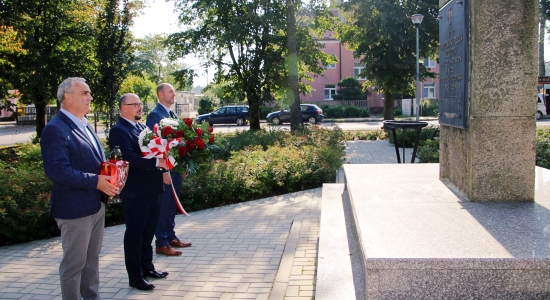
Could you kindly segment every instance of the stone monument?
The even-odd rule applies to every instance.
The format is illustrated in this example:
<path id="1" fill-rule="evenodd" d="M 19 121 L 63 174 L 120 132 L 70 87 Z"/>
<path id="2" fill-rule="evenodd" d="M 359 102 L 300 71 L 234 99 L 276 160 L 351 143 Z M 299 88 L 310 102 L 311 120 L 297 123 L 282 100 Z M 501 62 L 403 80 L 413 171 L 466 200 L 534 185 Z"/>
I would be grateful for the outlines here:
<path id="1" fill-rule="evenodd" d="M 502 201 L 534 201 L 535 169 L 535 138 L 536 122 L 535 118 L 538 51 L 538 0 L 440 0 L 440 83 L 440 121 L 441 125 L 440 154 L 440 180 L 471 201 L 479 202 Z"/>

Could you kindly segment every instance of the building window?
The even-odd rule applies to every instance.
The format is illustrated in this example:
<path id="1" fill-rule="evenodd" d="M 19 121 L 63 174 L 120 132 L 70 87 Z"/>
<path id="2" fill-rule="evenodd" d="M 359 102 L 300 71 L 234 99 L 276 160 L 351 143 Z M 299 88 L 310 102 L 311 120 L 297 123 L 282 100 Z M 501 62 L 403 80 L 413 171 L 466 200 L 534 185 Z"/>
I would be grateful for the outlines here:
<path id="1" fill-rule="evenodd" d="M 359 75 L 363 70 L 365 68 L 365 64 L 359 63 L 354 63 L 354 77 L 359 80 L 366 80 L 366 78 L 362 77 L 359 76 Z"/>
<path id="2" fill-rule="evenodd" d="M 426 98 L 436 98 L 435 88 L 435 84 L 434 83 L 430 83 L 428 84 L 424 84 L 423 93 L 423 97 Z"/>
<path id="3" fill-rule="evenodd" d="M 336 64 L 327 64 L 329 65 L 325 65 L 326 69 L 336 69 Z"/>
<path id="4" fill-rule="evenodd" d="M 336 93 L 336 85 L 325 85 L 324 92 L 324 99 L 327 100 L 333 100 L 333 97 Z"/>
<path id="5" fill-rule="evenodd" d="M 431 58 L 425 58 L 424 63 L 425 67 L 428 68 L 435 68 L 436 66 L 436 61 L 434 60 L 429 59 Z"/>

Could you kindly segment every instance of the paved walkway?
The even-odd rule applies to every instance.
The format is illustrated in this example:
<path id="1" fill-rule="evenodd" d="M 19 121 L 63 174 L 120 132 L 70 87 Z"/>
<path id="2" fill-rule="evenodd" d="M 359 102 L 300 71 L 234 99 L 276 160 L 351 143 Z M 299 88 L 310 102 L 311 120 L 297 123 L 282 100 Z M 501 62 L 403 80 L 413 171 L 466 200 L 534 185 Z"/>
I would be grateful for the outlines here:
<path id="1" fill-rule="evenodd" d="M 100 293 L 104 299 L 282 299 L 289 300 L 314 298 L 322 188 L 318 188 L 234 205 L 194 212 L 188 217 L 177 215 L 176 220 L 176 232 L 181 239 L 193 243 L 192 248 L 184 248 L 182 256 L 174 257 L 155 255 L 154 262 L 157 269 L 171 272 L 166 279 L 153 280 L 156 290 L 144 292 L 129 287 L 125 267 L 122 241 L 125 227 L 121 225 L 106 228 L 100 262 L 101 276 Z M 62 254 L 60 238 L 51 239 L 0 247 L 0 299 L 61 299 L 58 276 L 58 267 Z M 347 144 L 347 163 L 396 163 L 395 150 L 387 141 L 354 141 Z"/>

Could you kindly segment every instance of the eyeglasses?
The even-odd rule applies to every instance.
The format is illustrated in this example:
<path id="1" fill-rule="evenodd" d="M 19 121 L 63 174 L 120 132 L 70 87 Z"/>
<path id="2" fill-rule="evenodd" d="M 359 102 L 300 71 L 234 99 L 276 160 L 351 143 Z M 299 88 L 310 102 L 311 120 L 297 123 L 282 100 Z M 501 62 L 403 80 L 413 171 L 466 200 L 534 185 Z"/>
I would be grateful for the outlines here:
<path id="1" fill-rule="evenodd" d="M 143 105 L 143 103 L 133 103 L 129 104 L 122 104 L 128 106 L 132 105 L 136 108 L 144 106 Z"/>

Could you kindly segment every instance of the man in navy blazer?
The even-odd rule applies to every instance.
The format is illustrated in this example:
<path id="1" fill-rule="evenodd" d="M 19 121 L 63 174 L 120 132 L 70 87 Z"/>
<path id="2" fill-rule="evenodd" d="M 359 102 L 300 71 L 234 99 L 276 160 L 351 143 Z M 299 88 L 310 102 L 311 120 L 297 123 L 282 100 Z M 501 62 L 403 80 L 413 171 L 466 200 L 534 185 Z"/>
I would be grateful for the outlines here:
<path id="1" fill-rule="evenodd" d="M 155 235 L 156 253 L 171 256 L 181 255 L 183 253 L 170 247 L 170 246 L 179 247 L 190 247 L 191 243 L 182 242 L 177 237 L 174 230 L 175 226 L 175 218 L 177 211 L 177 207 L 172 194 L 172 183 L 178 196 L 182 185 L 182 176 L 176 172 L 165 172 L 165 181 L 170 183 L 164 185 L 164 191 L 160 197 L 160 212 Z M 161 83 L 157 88 L 157 94 L 159 101 L 157 105 L 149 114 L 147 118 L 146 125 L 153 130 L 154 125 L 159 123 L 161 119 L 170 117 L 177 118 L 177 115 L 169 107 L 175 103 L 175 91 L 172 85 L 165 83 Z"/>
<path id="2" fill-rule="evenodd" d="M 50 214 L 56 221 L 61 232 L 63 255 L 59 268 L 62 299 L 101 299 L 99 292 L 99 254 L 102 246 L 105 218 L 105 208 L 101 201 L 102 193 L 113 196 L 118 192 L 118 188 L 109 183 L 110 176 L 99 175 L 101 163 L 105 160 L 102 144 L 84 116 L 89 112 L 92 99 L 89 88 L 84 79 L 72 77 L 64 80 L 58 88 L 57 95 L 61 108 L 54 118 L 50 120 L 43 130 L 40 141 L 45 174 L 53 182 L 50 200 Z"/>
<path id="3" fill-rule="evenodd" d="M 163 189 L 163 174 L 158 168 L 167 169 L 166 159 L 147 159 L 143 157 L 138 140 L 139 134 L 146 126 L 138 122 L 143 114 L 141 101 L 136 94 L 125 94 L 119 99 L 120 117 L 118 121 L 111 129 L 108 140 L 109 148 L 114 149 L 117 145 L 122 153 L 123 159 L 129 162 L 129 169 L 126 183 L 120 194 L 122 202 L 126 228 L 124 239 L 124 250 L 126 267 L 129 278 L 129 286 L 142 290 L 149 290 L 155 287 L 147 281 L 145 277 L 162 278 L 167 276 L 169 272 L 161 272 L 156 270 L 153 264 L 153 254 L 151 245 L 158 220 L 160 207 L 159 196 Z"/>

